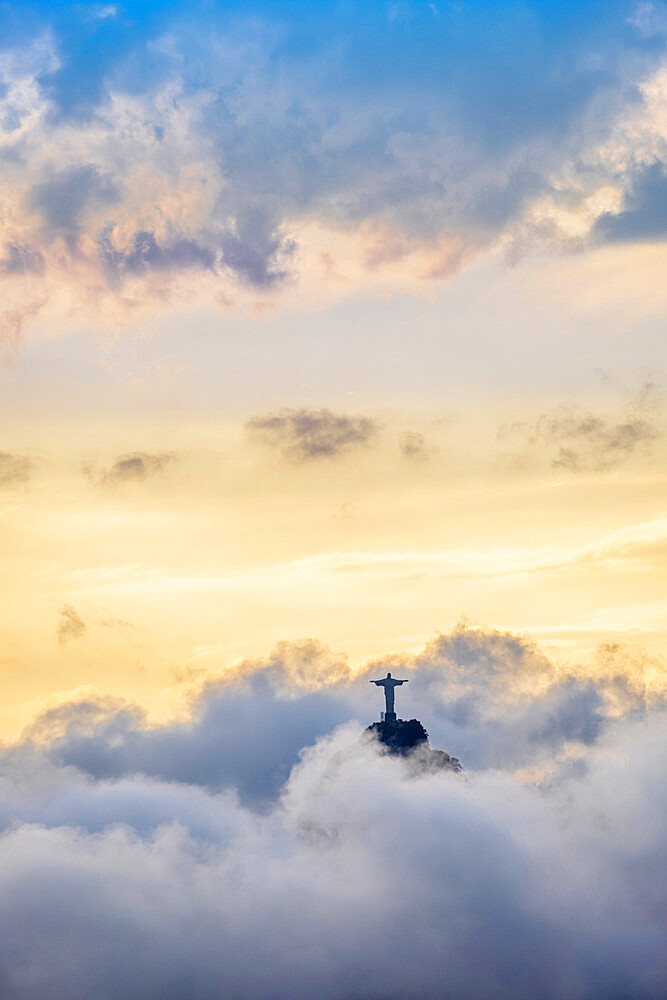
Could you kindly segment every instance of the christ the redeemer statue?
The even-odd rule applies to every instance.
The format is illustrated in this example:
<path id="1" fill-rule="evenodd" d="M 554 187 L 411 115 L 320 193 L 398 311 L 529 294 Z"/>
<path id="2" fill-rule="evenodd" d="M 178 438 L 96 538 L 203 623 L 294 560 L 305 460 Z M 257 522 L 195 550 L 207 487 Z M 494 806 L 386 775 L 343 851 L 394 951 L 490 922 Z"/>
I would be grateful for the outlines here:
<path id="1" fill-rule="evenodd" d="M 396 721 L 396 715 L 394 709 L 394 688 L 408 682 L 407 680 L 400 680 L 392 678 L 391 672 L 388 672 L 385 678 L 378 680 L 372 680 L 369 682 L 384 688 L 386 709 L 385 714 L 385 721 Z"/>

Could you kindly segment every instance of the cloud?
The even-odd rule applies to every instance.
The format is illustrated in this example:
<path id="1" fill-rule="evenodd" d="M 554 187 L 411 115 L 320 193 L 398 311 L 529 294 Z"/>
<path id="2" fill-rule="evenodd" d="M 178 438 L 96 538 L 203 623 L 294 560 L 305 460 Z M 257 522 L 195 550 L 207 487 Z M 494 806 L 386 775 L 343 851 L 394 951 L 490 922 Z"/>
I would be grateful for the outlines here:
<path id="1" fill-rule="evenodd" d="M 139 772 L 164 781 L 182 782 L 215 791 L 233 788 L 247 806 L 263 810 L 277 798 L 303 747 L 353 719 L 376 719 L 382 699 L 366 682 L 390 670 L 412 679 L 397 697 L 398 714 L 423 720 L 435 745 L 461 758 L 467 772 L 492 768 L 510 773 L 529 767 L 555 773 L 567 762 L 578 758 L 605 733 L 618 714 L 641 717 L 666 694 L 648 683 L 656 665 L 649 660 L 635 661 L 620 648 L 612 655 L 603 654 L 599 671 L 560 671 L 529 641 L 513 634 L 460 626 L 450 634 L 437 636 L 418 656 L 385 659 L 371 664 L 358 676 L 352 675 L 345 659 L 313 640 L 279 644 L 266 659 L 242 663 L 219 679 L 206 682 L 192 700 L 190 720 L 151 728 L 139 707 L 105 698 L 89 698 L 52 707 L 37 717 L 25 735 L 26 746 L 42 747 L 42 753 L 57 767 L 73 766 L 97 779 L 120 779 Z"/>
<path id="2" fill-rule="evenodd" d="M 629 20 L 642 34 L 649 38 L 661 34 L 667 34 L 667 12 L 664 8 L 664 5 L 650 0 L 642 0 L 636 6 L 632 16 Z"/>
<path id="3" fill-rule="evenodd" d="M 133 234 L 125 247 L 119 250 L 114 247 L 108 232 L 100 238 L 99 251 L 105 266 L 112 277 L 118 279 L 128 275 L 139 275 L 148 271 L 167 272 L 171 270 L 183 270 L 191 268 L 212 269 L 215 265 L 215 254 L 208 248 L 191 239 L 179 238 L 160 244 L 153 233 L 149 231 L 141 231 Z"/>
<path id="4" fill-rule="evenodd" d="M 259 807 L 276 798 L 302 748 L 350 717 L 341 686 L 350 674 L 346 663 L 312 640 L 297 644 L 279 643 L 268 660 L 241 665 L 229 678 L 206 684 L 192 705 L 193 721 L 150 729 L 140 708 L 106 699 L 89 700 L 53 707 L 37 718 L 26 734 L 29 740 L 48 745 L 48 757 L 63 766 L 73 766 L 99 778 L 121 777 L 138 771 L 164 780 L 182 782 L 216 791 L 232 787 L 246 804 Z M 308 687 L 304 682 L 303 670 L 308 671 Z"/>
<path id="5" fill-rule="evenodd" d="M 576 472 L 603 472 L 614 468 L 626 461 L 639 449 L 662 436 L 661 427 L 652 419 L 662 402 L 661 393 L 653 383 L 647 383 L 619 417 L 611 418 L 596 414 L 578 407 L 560 407 L 540 416 L 534 424 L 518 423 L 501 427 L 497 435 L 500 440 L 523 439 L 527 449 L 538 447 L 547 450 L 553 468 Z"/>
<path id="6" fill-rule="evenodd" d="M 6 247 L 6 257 L 0 261 L 0 272 L 10 275 L 22 274 L 28 272 L 39 274 L 44 270 L 44 259 L 41 253 L 26 246 L 8 243 Z"/>
<path id="7" fill-rule="evenodd" d="M 27 297 L 18 308 L 6 308 L 0 312 L 0 356 L 7 364 L 15 358 L 23 339 L 27 323 L 40 313 L 46 301 L 46 297 L 42 295 L 37 297 Z"/>
<path id="8" fill-rule="evenodd" d="M 95 3 L 90 5 L 87 13 L 89 17 L 103 19 L 116 17 L 118 13 L 118 7 L 114 4 L 109 4 Z"/>
<path id="9" fill-rule="evenodd" d="M 234 229 L 223 236 L 221 244 L 223 262 L 238 278 L 257 289 L 273 287 L 283 282 L 290 274 L 291 262 L 296 250 L 296 243 L 290 238 L 280 234 L 270 223 L 262 212 L 255 210 L 248 210 L 237 218 Z"/>
<path id="10" fill-rule="evenodd" d="M 57 631 L 58 641 L 60 645 L 64 645 L 71 639 L 81 638 L 86 631 L 86 625 L 84 621 L 75 609 L 69 605 L 65 605 L 61 611 Z"/>
<path id="11" fill-rule="evenodd" d="M 618 646 L 602 651 L 598 673 L 559 672 L 536 646 L 517 635 L 463 626 L 434 639 L 417 657 L 389 658 L 353 678 L 344 658 L 311 639 L 278 645 L 266 659 L 244 662 L 225 676 L 202 685 L 189 720 L 151 727 L 139 707 L 102 697 L 57 705 L 36 719 L 18 744 L 0 748 L 0 867 L 3 873 L 0 954 L 3 996 L 11 1000 L 164 997 L 322 997 L 326 1000 L 385 1000 L 389 995 L 418 998 L 588 1000 L 629 995 L 656 1000 L 664 995 L 661 886 L 655 877 L 664 853 L 666 803 L 662 769 L 667 745 L 664 704 L 648 704 L 635 669 Z M 397 700 L 398 713 L 422 718 L 434 744 L 461 752 L 465 774 L 420 774 L 359 738 L 378 707 L 366 679 L 387 666 L 411 678 Z"/>
<path id="12" fill-rule="evenodd" d="M 541 421 L 538 431 L 546 442 L 551 443 L 566 439 L 575 442 L 575 447 L 561 447 L 552 461 L 553 468 L 563 468 L 573 472 L 590 471 L 605 471 L 619 465 L 631 455 L 639 444 L 653 440 L 661 435 L 656 427 L 646 420 L 634 419 L 613 425 L 590 414 L 575 415 L 563 414 L 559 416 L 550 416 Z"/>
<path id="13" fill-rule="evenodd" d="M 405 672 L 414 678 L 409 695 L 410 710 L 419 718 L 431 720 L 427 726 L 435 746 L 441 746 L 460 758 L 467 769 L 493 768 L 510 771 L 523 768 L 558 769 L 565 758 L 598 739 L 608 725 L 616 704 L 611 677 L 602 680 L 580 672 L 559 672 L 531 641 L 516 635 L 485 629 L 472 629 L 462 625 L 449 634 L 436 637 L 417 657 L 380 661 L 367 671 L 368 678 L 388 669 Z M 643 714 L 646 708 L 645 688 L 631 686 L 625 711 Z"/>
<path id="14" fill-rule="evenodd" d="M 275 805 L 260 815 L 241 806 L 232 791 L 214 793 L 198 785 L 134 773 L 123 778 L 92 778 L 73 767 L 49 763 L 37 750 L 22 746 L 3 753 L 0 858 L 3 874 L 0 953 L 4 995 L 10 1000 L 70 1000 L 180 996 L 204 1000 L 226 995 L 252 1000 L 261 997 L 322 997 L 328 1000 L 386 1000 L 387 996 L 502 1000 L 506 996 L 555 1000 L 588 1000 L 632 994 L 642 1000 L 657 1000 L 664 995 L 661 886 L 656 878 L 664 847 L 665 797 L 662 764 L 667 746 L 663 714 L 647 720 L 623 720 L 586 751 L 585 765 L 540 788 L 499 772 L 412 776 L 402 761 L 385 757 L 359 740 L 359 725 L 342 727 L 303 750 Z M 255 729 L 246 744 L 262 738 Z"/>
<path id="15" fill-rule="evenodd" d="M 79 231 L 87 211 L 112 204 L 118 200 L 119 194 L 108 176 L 104 175 L 95 164 L 84 164 L 70 167 L 57 172 L 47 180 L 33 186 L 28 196 L 31 208 L 39 210 L 47 227 L 52 235 L 62 235 L 73 238 Z"/>
<path id="16" fill-rule="evenodd" d="M 0 485 L 8 485 L 27 482 L 30 477 L 33 466 L 32 460 L 26 456 L 13 454 L 6 452 L 0 452 Z"/>
<path id="17" fill-rule="evenodd" d="M 487 5 L 481 17 L 461 5 L 409 6 L 409 15 L 388 21 L 385 9 L 370 4 L 363 11 L 329 4 L 277 18 L 273 5 L 193 11 L 179 3 L 144 8 L 129 21 L 115 5 L 41 10 L 14 22 L 1 60 L 0 121 L 5 121 L 2 192 L 13 209 L 4 216 L 0 240 L 7 246 L 30 248 L 32 267 L 42 267 L 42 293 L 59 300 L 66 294 L 101 320 L 185 297 L 224 302 L 243 294 L 271 294 L 311 270 L 296 236 L 308 225 L 350 235 L 358 269 L 391 267 L 398 259 L 415 280 L 442 280 L 501 242 L 528 245 L 552 237 L 568 244 L 567 219 L 580 218 L 579 239 L 587 236 L 647 166 L 662 156 L 657 75 L 665 40 L 646 26 L 655 19 L 639 12 L 629 28 L 627 5 L 615 2 L 564 7 Z M 9 255 L 10 267 L 20 266 L 20 255 Z"/>
<path id="18" fill-rule="evenodd" d="M 105 486 L 116 486 L 133 482 L 141 482 L 163 473 L 167 466 L 175 460 L 175 455 L 169 452 L 151 453 L 137 451 L 118 456 L 109 468 L 97 471 L 93 466 L 85 465 L 84 470 L 93 481 Z"/>
<path id="19" fill-rule="evenodd" d="M 603 242 L 657 241 L 667 239 L 667 169 L 664 163 L 658 162 L 639 171 L 632 180 L 632 184 L 626 199 L 626 207 L 618 213 L 605 213 L 597 221 L 594 232 L 598 239 Z"/>
<path id="20" fill-rule="evenodd" d="M 295 243 L 270 225 L 260 212 L 239 217 L 228 230 L 201 230 L 194 238 L 182 235 L 169 235 L 161 240 L 152 230 L 141 230 L 124 237 L 114 232 L 112 226 L 108 226 L 98 239 L 98 254 L 111 284 L 119 286 L 126 280 L 159 275 L 197 271 L 214 276 L 219 282 L 225 273 L 250 288 L 260 290 L 277 287 L 290 277 L 292 260 L 296 247 Z"/>
<path id="21" fill-rule="evenodd" d="M 399 449 L 402 457 L 411 461 L 423 462 L 429 459 L 437 449 L 433 446 L 428 444 L 423 434 L 413 431 L 406 431 L 399 437 Z"/>
<path id="22" fill-rule="evenodd" d="M 283 457 L 299 464 L 314 460 L 335 458 L 358 446 L 368 446 L 379 431 L 379 423 L 368 417 L 335 413 L 330 410 L 285 409 L 276 413 L 253 418 L 246 423 L 246 430 L 252 438 L 279 451 Z"/>

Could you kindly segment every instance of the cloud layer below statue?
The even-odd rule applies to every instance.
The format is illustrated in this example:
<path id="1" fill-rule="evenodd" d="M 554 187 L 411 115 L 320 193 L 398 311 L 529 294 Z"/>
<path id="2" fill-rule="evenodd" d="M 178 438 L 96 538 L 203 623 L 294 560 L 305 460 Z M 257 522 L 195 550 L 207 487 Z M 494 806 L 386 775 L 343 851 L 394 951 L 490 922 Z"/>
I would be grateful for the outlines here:
<path id="1" fill-rule="evenodd" d="M 327 652 L 311 642 L 306 652 L 284 645 L 265 660 L 247 664 L 225 679 L 203 685 L 187 721 L 151 728 L 139 707 L 105 698 L 68 702 L 44 712 L 20 743 L 2 753 L 4 835 L 0 844 L 4 891 L 0 899 L 2 991 L 10 1000 L 115 1000 L 177 995 L 191 999 L 321 996 L 325 1000 L 416 998 L 583 1000 L 625 996 L 656 1000 L 665 994 L 660 969 L 660 890 L 655 877 L 666 804 L 662 767 L 667 749 L 664 702 L 619 673 L 590 679 L 562 676 L 529 644 L 495 633 L 464 632 L 441 638 L 400 670 L 411 675 L 402 710 L 426 720 L 435 743 L 461 756 L 466 770 L 433 769 L 360 736 L 376 705 L 367 683 L 378 670 L 360 677 L 316 669 Z M 310 676 L 299 668 L 305 656 L 312 658 Z M 628 819 L 642 816 L 641 835 Z"/>

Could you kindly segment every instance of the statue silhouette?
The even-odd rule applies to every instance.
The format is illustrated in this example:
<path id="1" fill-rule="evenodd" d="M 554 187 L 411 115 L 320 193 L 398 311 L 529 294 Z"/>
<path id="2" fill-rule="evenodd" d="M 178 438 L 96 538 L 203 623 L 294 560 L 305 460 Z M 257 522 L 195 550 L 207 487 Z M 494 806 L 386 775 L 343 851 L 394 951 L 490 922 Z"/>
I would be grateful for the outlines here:
<path id="1" fill-rule="evenodd" d="M 408 680 L 400 680 L 392 678 L 391 672 L 388 672 L 385 678 L 378 680 L 372 680 L 369 682 L 384 688 L 385 696 L 385 704 L 386 708 L 385 717 L 386 721 L 395 721 L 396 717 L 394 707 L 394 688 L 408 682 Z"/>

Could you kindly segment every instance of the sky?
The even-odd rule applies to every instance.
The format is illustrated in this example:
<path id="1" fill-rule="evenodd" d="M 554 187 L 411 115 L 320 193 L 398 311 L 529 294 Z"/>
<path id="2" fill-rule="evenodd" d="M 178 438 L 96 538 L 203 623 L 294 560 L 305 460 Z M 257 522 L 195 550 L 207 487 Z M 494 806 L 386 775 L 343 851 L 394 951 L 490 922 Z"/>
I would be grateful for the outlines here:
<path id="1" fill-rule="evenodd" d="M 262 996 L 387 997 L 379 971 L 387 960 L 403 996 L 440 997 L 443 980 L 456 997 L 599 1000 L 664 996 L 656 958 L 661 912 L 650 881 L 661 837 L 654 755 L 667 678 L 667 416 L 664 334 L 667 315 L 667 5 L 662 1 L 223 2 L 0 3 L 0 673 L 0 770 L 8 792 L 2 823 L 18 921 L 0 959 L 0 983 L 10 1000 L 41 998 Z M 411 777 L 353 735 L 377 716 L 379 695 L 366 681 L 395 664 L 413 676 L 396 697 L 463 766 L 465 776 Z M 392 916 L 381 904 L 396 851 L 406 852 L 397 870 L 415 886 Z M 385 941 L 412 920 L 402 973 Z M 44 870 L 44 906 L 35 920 L 30 858 Z M 201 927 L 208 918 L 230 932 L 222 956 Z M 391 843 L 387 818 L 408 811 L 421 832 L 415 841 L 404 816 Z M 636 931 L 611 912 L 612 895 L 623 893 Z M 508 890 L 510 918 L 500 939 L 492 932 Z M 117 950 L 136 933 L 143 945 L 119 965 Z M 529 934 L 534 965 L 522 967 L 517 942 Z M 498 871 L 475 871 L 478 853 L 496 859 Z M 614 833 L 596 855 L 596 821 Z M 572 961 L 555 973 L 554 954 L 566 950 Z M 633 814 L 638 840 L 617 827 Z M 437 851 L 462 836 L 461 855 Z M 266 928 L 295 927 L 291 943 Z M 182 940 L 170 955 L 154 944 Z"/>

